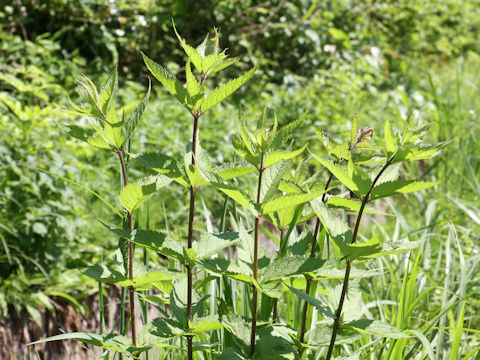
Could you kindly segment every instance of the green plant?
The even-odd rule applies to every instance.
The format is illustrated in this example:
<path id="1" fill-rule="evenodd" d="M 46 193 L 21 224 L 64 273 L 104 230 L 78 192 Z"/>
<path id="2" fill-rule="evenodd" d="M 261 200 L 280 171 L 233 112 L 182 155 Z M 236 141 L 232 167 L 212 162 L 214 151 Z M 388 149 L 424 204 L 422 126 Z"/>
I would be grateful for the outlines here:
<path id="1" fill-rule="evenodd" d="M 303 160 L 292 175 L 291 164 L 306 151 L 306 145 L 297 149 L 293 148 L 294 132 L 303 124 L 304 116 L 281 127 L 276 116 L 264 109 L 253 133 L 246 122 L 240 123 L 238 134 L 232 141 L 233 149 L 242 160 L 218 165 L 199 143 L 200 118 L 251 78 L 256 66 L 241 76 L 211 90 L 209 86 L 213 74 L 237 62 L 220 50 L 217 32 L 211 40 L 208 35 L 197 48 L 190 47 L 174 30 L 188 58 L 185 68 L 185 86 L 164 68 L 142 54 L 147 68 L 192 115 L 193 127 L 191 140 L 181 162 L 163 153 L 132 154 L 126 147 L 142 115 L 149 97 L 149 91 L 130 116 L 117 117 L 114 103 L 117 80 L 116 70 L 100 93 L 89 79 L 85 78 L 79 83 L 87 106 L 73 106 L 74 113 L 94 119 L 91 130 L 72 125 L 64 126 L 71 135 L 119 156 L 123 185 L 119 199 L 126 212 L 123 230 L 107 226 L 119 239 L 121 258 L 107 265 L 92 265 L 84 273 L 98 281 L 123 286 L 130 294 L 131 339 L 126 338 L 123 324 L 119 334 L 63 334 L 43 341 L 73 338 L 136 358 L 154 347 L 160 347 L 163 355 L 225 359 L 281 359 L 311 358 L 354 355 L 346 353 L 336 345 L 352 344 L 358 357 L 363 347 L 380 354 L 388 346 L 388 356 L 415 352 L 416 342 L 410 350 L 404 346 L 412 332 L 425 344 L 424 335 L 408 328 L 408 322 L 397 322 L 396 327 L 389 323 L 364 316 L 360 278 L 377 276 L 382 272 L 352 267 L 380 257 L 411 251 L 420 246 L 420 241 L 381 242 L 378 236 L 360 242 L 360 223 L 365 212 L 376 212 L 369 205 L 372 201 L 431 188 L 439 183 L 399 179 L 401 165 L 408 161 L 430 159 L 449 143 L 444 142 L 433 145 L 423 144 L 422 137 L 432 123 L 412 129 L 409 118 L 400 132 L 393 130 L 389 121 L 385 121 L 383 145 L 372 145 L 373 128 L 358 128 L 356 117 L 347 143 L 338 143 L 319 131 L 330 159 L 311 154 L 328 172 L 327 181 L 323 181 L 322 172 L 308 177 L 310 163 Z M 152 194 L 174 182 L 188 190 L 190 196 L 186 240 L 175 239 L 183 230 L 167 228 L 163 231 L 134 229 L 132 215 Z M 205 231 L 195 237 L 197 225 L 195 204 L 199 189 L 208 185 L 226 197 L 218 222 L 220 233 L 214 232 L 208 209 L 204 205 Z M 149 302 L 164 315 L 148 323 L 137 333 L 135 326 L 134 290 L 139 294 L 142 306 Z M 260 243 L 261 231 L 268 233 L 260 223 L 266 219 L 280 231 L 279 250 L 271 257 Z M 156 175 L 128 183 L 125 154 L 129 154 L 138 163 L 154 170 Z M 146 253 L 157 252 L 167 257 L 150 270 L 135 256 L 135 246 L 143 247 Z M 334 212 L 343 210 L 358 213 L 353 229 Z M 365 344 L 361 341 L 365 335 L 390 339 L 381 345 L 375 340 Z M 234 231 L 225 231 L 229 200 L 231 204 L 230 224 Z M 223 251 L 236 246 L 236 258 L 225 256 Z M 317 217 L 313 234 L 309 229 L 307 221 Z M 278 298 L 287 299 L 290 308 L 279 307 Z M 181 345 L 177 351 L 169 347 L 186 339 L 186 349 Z M 154 295 L 142 292 L 157 289 Z M 301 311 L 295 313 L 290 307 L 298 307 Z M 459 340 L 456 334 L 454 342 L 456 348 Z M 337 285 L 335 278 L 344 279 Z M 418 256 L 414 270 L 418 271 Z"/>

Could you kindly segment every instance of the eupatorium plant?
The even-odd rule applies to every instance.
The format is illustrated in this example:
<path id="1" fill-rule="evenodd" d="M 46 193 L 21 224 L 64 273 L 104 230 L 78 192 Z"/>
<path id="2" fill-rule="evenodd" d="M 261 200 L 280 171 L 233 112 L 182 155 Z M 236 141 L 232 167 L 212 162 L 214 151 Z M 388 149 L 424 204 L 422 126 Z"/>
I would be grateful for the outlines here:
<path id="1" fill-rule="evenodd" d="M 220 49 L 217 31 L 196 47 L 189 46 L 174 29 L 186 57 L 184 84 L 166 69 L 142 53 L 146 68 L 191 115 L 191 131 L 185 153 L 177 158 L 159 152 L 135 153 L 126 147 L 146 107 L 150 91 L 131 114 L 116 115 L 114 101 L 117 79 L 116 70 L 100 93 L 89 79 L 80 80 L 80 87 L 87 106 L 72 105 L 75 114 L 91 119 L 92 128 L 86 129 L 73 125 L 64 126 L 70 134 L 95 146 L 118 154 L 124 186 L 118 197 L 126 213 L 123 228 L 106 225 L 120 240 L 121 264 L 93 265 L 83 272 L 103 283 L 116 284 L 129 292 L 131 337 L 126 337 L 125 325 L 117 332 L 94 334 L 76 333 L 57 336 L 38 342 L 74 338 L 134 358 L 156 346 L 164 358 L 213 359 L 315 359 L 346 355 L 337 344 L 358 343 L 365 335 L 393 339 L 405 339 L 417 333 L 365 316 L 359 279 L 375 276 L 380 272 L 362 269 L 361 263 L 378 257 L 414 250 L 419 242 L 385 243 L 378 237 L 367 239 L 369 232 L 361 237 L 361 221 L 365 213 L 376 211 L 370 206 L 375 200 L 429 188 L 438 183 L 402 179 L 401 163 L 434 157 L 447 143 L 430 145 L 422 143 L 422 136 L 431 124 L 411 128 L 408 120 L 401 131 L 394 130 L 388 120 L 384 127 L 384 140 L 377 144 L 372 127 L 359 128 L 354 118 L 350 139 L 341 144 L 317 128 L 318 134 L 326 149 L 326 158 L 310 150 L 309 160 L 305 156 L 308 144 L 298 145 L 294 132 L 303 125 L 306 113 L 289 122 L 264 109 L 254 127 L 248 122 L 241 122 L 231 144 L 238 161 L 219 164 L 200 146 L 199 133 L 210 109 L 224 100 L 253 76 L 256 66 L 235 79 L 215 86 L 218 73 L 237 62 Z M 188 195 L 187 231 L 184 237 L 175 238 L 181 231 L 133 229 L 131 216 L 155 192 L 170 191 L 172 181 L 179 184 Z M 196 199 L 200 190 L 209 185 L 225 200 L 221 215 L 212 221 L 222 230 L 217 233 L 197 220 Z M 135 327 L 135 291 L 143 304 L 148 303 L 160 311 L 161 316 L 145 324 L 138 332 Z M 169 266 L 147 268 L 135 256 L 135 245 L 168 258 Z M 126 155 L 152 171 L 154 175 L 132 182 L 127 180 Z M 278 243 L 278 249 L 272 255 L 262 245 L 262 232 Z M 352 228 L 339 214 L 343 211 L 357 214 Z M 279 235 L 266 230 L 267 223 L 272 223 Z M 234 255 L 226 255 L 225 249 L 235 246 Z M 232 231 L 225 231 L 228 216 Z M 318 165 L 325 170 L 310 174 Z M 156 290 L 154 294 L 142 294 L 143 290 Z"/>

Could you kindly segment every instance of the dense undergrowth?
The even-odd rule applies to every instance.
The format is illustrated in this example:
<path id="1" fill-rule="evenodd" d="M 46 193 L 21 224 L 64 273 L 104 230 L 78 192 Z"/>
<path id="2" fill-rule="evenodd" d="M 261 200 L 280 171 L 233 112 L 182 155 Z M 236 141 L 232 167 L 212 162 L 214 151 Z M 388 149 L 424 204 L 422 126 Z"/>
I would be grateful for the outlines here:
<path id="1" fill-rule="evenodd" d="M 435 191 L 424 191 L 381 202 L 377 210 L 388 215 L 372 215 L 360 227 L 361 241 L 378 236 L 382 243 L 424 240 L 424 244 L 417 250 L 364 263 L 362 270 L 384 269 L 379 275 L 362 279 L 358 284 L 361 290 L 365 317 L 384 321 L 401 329 L 416 329 L 426 337 L 414 334 L 407 340 L 384 340 L 368 334 L 350 346 L 337 347 L 346 356 L 360 352 L 360 358 L 476 358 L 480 344 L 476 330 L 478 326 L 478 268 L 479 192 L 478 85 L 476 70 L 480 60 L 474 51 L 452 50 L 446 58 L 433 52 L 427 57 L 412 56 L 396 59 L 369 49 L 360 55 L 343 43 L 327 55 L 331 60 L 318 65 L 309 79 L 286 71 L 274 84 L 269 82 L 270 64 L 227 101 L 210 110 L 201 121 L 201 144 L 218 164 L 239 159 L 231 147 L 239 112 L 251 130 L 266 103 L 276 114 L 282 127 L 305 113 L 304 125 L 295 132 L 295 145 L 308 143 L 309 151 L 321 157 L 328 155 L 312 129 L 313 124 L 340 139 L 348 139 L 355 112 L 360 126 L 374 128 L 373 142 L 381 143 L 385 119 L 394 120 L 398 127 L 410 112 L 415 123 L 436 122 L 424 138 L 429 144 L 453 139 L 441 156 L 431 160 L 407 163 L 400 174 L 401 178 L 440 182 Z M 86 313 L 81 299 L 97 290 L 97 285 L 78 271 L 90 264 L 108 263 L 118 241 L 95 218 L 112 225 L 121 219 L 106 202 L 118 211 L 122 208 L 115 191 L 120 190 L 118 164 L 110 157 L 65 136 L 58 126 L 77 119 L 55 105 L 68 108 L 67 93 L 77 103 L 79 97 L 72 92 L 82 71 L 93 78 L 96 84 L 105 83 L 107 76 L 101 68 L 112 68 L 111 61 L 90 67 L 82 55 L 61 52 L 60 38 L 32 37 L 31 43 L 3 31 L 1 92 L 2 164 L 0 239 L 3 245 L 0 299 L 2 315 L 25 309 L 40 323 L 38 308 L 46 307 L 54 311 L 50 301 L 61 298 Z M 150 101 L 130 146 L 135 152 L 160 151 L 165 155 L 176 156 L 184 151 L 190 137 L 183 124 L 190 124 L 190 115 L 155 83 Z M 180 184 L 154 196 L 142 208 L 137 220 L 139 227 L 147 225 L 152 229 L 170 229 L 173 238 L 184 239 L 187 233 L 188 207 Z M 196 231 L 238 230 L 244 221 L 247 229 L 254 229 L 254 223 L 249 212 L 229 201 L 207 186 L 198 193 Z M 146 92 L 146 71 L 141 82 L 123 81 L 131 75 L 120 66 L 117 104 L 131 111 Z M 278 303 L 279 322 L 301 332 L 303 301 L 290 293 Z M 233 284 L 232 295 L 237 313 L 250 316 L 250 287 Z M 129 161 L 128 172 L 133 180 L 152 173 L 133 161 Z M 317 174 L 325 186 L 329 174 L 312 160 L 308 166 L 308 174 Z M 266 236 L 278 243 L 280 234 L 265 224 L 259 227 Z M 203 285 L 203 290 L 224 296 L 224 284 Z M 214 343 L 226 342 L 226 330 L 221 330 L 215 339 L 200 338 L 196 340 Z M 318 286 L 312 294 L 322 301 L 326 299 L 325 287 Z M 309 307 L 307 331 L 319 312 Z M 152 253 L 149 260 L 153 269 L 164 262 Z M 239 185 L 255 187 L 255 179 L 241 179 Z M 209 350 L 196 352 L 202 358 L 215 357 Z M 304 289 L 305 283 L 299 279 L 289 285 Z M 340 282 L 329 280 L 322 284 L 328 289 Z M 141 63 L 140 55 L 133 51 L 134 62 Z M 270 318 L 262 314 L 259 319 L 261 325 Z M 161 351 L 155 350 L 151 356 L 162 358 Z M 242 57 L 245 52 L 240 48 L 234 54 Z M 144 252 L 138 248 L 137 255 L 141 260 Z M 313 347 L 307 355 L 315 359 Z M 246 48 L 256 49 L 253 40 Z M 347 212 L 344 220 L 353 221 Z M 344 56 L 354 51 L 355 57 Z"/>

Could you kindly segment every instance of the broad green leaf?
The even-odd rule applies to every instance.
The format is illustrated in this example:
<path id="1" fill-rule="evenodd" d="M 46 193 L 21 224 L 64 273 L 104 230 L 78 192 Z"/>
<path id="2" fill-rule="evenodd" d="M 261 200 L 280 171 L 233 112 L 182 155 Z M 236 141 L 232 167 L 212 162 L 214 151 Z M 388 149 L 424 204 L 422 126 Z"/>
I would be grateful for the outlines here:
<path id="1" fill-rule="evenodd" d="M 289 123 L 278 130 L 275 135 L 272 141 L 270 148 L 272 150 L 277 150 L 288 141 L 296 130 L 303 122 L 306 116 L 305 112 L 300 118 Z"/>
<path id="2" fill-rule="evenodd" d="M 228 232 L 216 234 L 212 233 L 205 232 L 201 235 L 199 240 L 193 243 L 193 249 L 196 251 L 198 259 L 202 259 L 207 258 L 217 253 L 227 247 L 237 244 L 239 241 L 239 237 L 238 233 L 234 232 Z"/>
<path id="3" fill-rule="evenodd" d="M 213 75 L 213 74 L 222 70 L 238 62 L 238 59 L 236 58 L 232 58 L 234 59 L 226 59 L 222 61 L 216 65 L 210 70 L 208 72 L 209 75 Z"/>
<path id="4" fill-rule="evenodd" d="M 185 335 L 187 332 L 179 321 L 175 319 L 171 318 L 157 318 L 152 321 L 150 331 L 154 335 L 163 338 L 171 338 L 179 336 Z"/>
<path id="5" fill-rule="evenodd" d="M 276 164 L 268 168 L 263 171 L 261 187 L 260 192 L 261 196 L 260 198 L 262 202 L 270 201 L 278 191 L 278 186 L 284 175 L 290 166 L 290 161 L 285 161 Z"/>
<path id="6" fill-rule="evenodd" d="M 306 145 L 301 148 L 297 150 L 285 150 L 283 151 L 279 150 L 268 153 L 265 155 L 264 164 L 264 168 L 267 168 L 281 161 L 291 159 L 303 153 L 306 148 Z"/>
<path id="7" fill-rule="evenodd" d="M 342 325 L 345 330 L 352 329 L 361 333 L 364 334 L 397 339 L 410 337 L 410 336 L 402 332 L 397 328 L 391 325 L 377 320 L 363 319 L 358 319 L 360 320 L 355 320 Z"/>
<path id="8" fill-rule="evenodd" d="M 91 333 L 79 332 L 75 332 L 73 333 L 69 333 L 57 335 L 33 342 L 27 345 L 34 345 L 52 341 L 65 340 L 76 340 L 109 350 L 116 351 L 129 356 L 135 353 L 138 353 L 143 349 L 134 347 L 130 339 L 123 336 L 111 334 L 107 335 L 103 335 Z"/>
<path id="9" fill-rule="evenodd" d="M 247 138 L 246 142 L 243 138 L 234 137 L 232 140 L 232 144 L 234 148 L 235 152 L 236 152 L 245 160 L 256 168 L 258 168 L 260 164 L 261 158 L 261 154 L 255 154 Z"/>
<path id="10" fill-rule="evenodd" d="M 160 65 L 156 63 L 150 59 L 142 52 L 141 54 L 148 69 L 157 80 L 159 80 L 171 94 L 175 96 L 181 104 L 185 106 L 189 110 L 191 110 L 191 104 L 188 103 L 188 91 L 184 88 L 183 84 L 178 81 L 171 73 Z"/>
<path id="11" fill-rule="evenodd" d="M 414 145 L 404 148 L 398 149 L 394 157 L 393 162 L 396 162 L 412 160 L 420 160 L 432 158 L 440 153 L 442 149 L 443 149 L 451 143 L 451 141 L 447 141 L 432 145 Z"/>
<path id="12" fill-rule="evenodd" d="M 160 173 L 165 175 L 170 178 L 186 187 L 189 185 L 185 175 L 180 169 L 175 159 L 169 156 L 157 153 L 144 153 L 140 154 L 132 155 L 133 158 L 141 164 L 145 166 L 149 167 Z"/>
<path id="13" fill-rule="evenodd" d="M 257 209 L 257 205 L 254 202 L 250 200 L 248 195 L 241 189 L 238 186 L 221 181 L 217 180 L 217 181 L 211 183 L 214 187 L 224 193 L 237 203 L 243 206 L 251 212 L 255 216 L 260 215 Z"/>
<path id="14" fill-rule="evenodd" d="M 212 171 L 220 176 L 226 180 L 227 180 L 251 173 L 258 170 L 249 163 L 241 161 L 243 162 L 227 163 L 213 168 Z"/>
<path id="15" fill-rule="evenodd" d="M 344 244 L 340 243 L 336 245 L 338 245 L 343 255 L 351 260 L 362 260 L 370 256 L 374 255 L 379 254 L 381 250 L 381 246 L 377 238 L 373 238 L 366 242 L 351 244 Z"/>
<path id="16" fill-rule="evenodd" d="M 241 316 L 231 312 L 228 313 L 228 314 L 221 317 L 221 321 L 224 327 L 230 332 L 244 345 L 249 346 L 250 342 L 251 332 L 250 327 L 248 324 Z"/>
<path id="17" fill-rule="evenodd" d="M 365 307 L 362 298 L 362 293 L 359 288 L 359 279 L 355 279 L 350 281 L 346 296 L 345 295 L 343 310 L 341 315 L 343 322 L 348 322 L 360 319 L 365 311 Z M 330 309 L 335 312 L 338 307 L 339 302 L 341 297 L 343 287 L 343 283 L 339 283 L 329 294 L 326 300 Z"/>
<path id="18" fill-rule="evenodd" d="M 392 130 L 391 125 L 389 120 L 388 119 L 385 121 L 384 132 L 385 144 L 389 158 L 396 150 L 397 148 L 397 143 L 396 138 Z"/>
<path id="19" fill-rule="evenodd" d="M 65 124 L 60 126 L 67 134 L 80 140 L 84 141 L 93 146 L 106 150 L 111 150 L 111 146 L 101 137 L 97 135 L 95 130 L 91 129 L 87 129 L 74 125 Z"/>
<path id="20" fill-rule="evenodd" d="M 244 282 L 251 283 L 253 278 L 253 273 L 251 267 L 247 264 L 243 262 L 234 262 L 228 259 L 222 258 L 207 258 L 200 261 L 199 264 L 205 269 L 214 273 L 221 274 L 225 275 L 231 278 Z"/>
<path id="21" fill-rule="evenodd" d="M 418 241 L 412 241 L 392 242 L 388 242 L 384 243 L 380 252 L 365 256 L 367 258 L 375 258 L 383 256 L 397 254 L 409 251 L 416 249 L 425 243 L 422 239 Z"/>
<path id="22" fill-rule="evenodd" d="M 370 200 L 375 200 L 380 198 L 393 196 L 401 194 L 409 193 L 417 191 L 426 189 L 439 184 L 439 182 L 422 182 L 411 180 L 395 180 L 397 181 L 387 182 L 374 187 L 371 193 Z"/>
<path id="23" fill-rule="evenodd" d="M 196 69 L 199 73 L 203 73 L 202 64 L 202 57 L 196 49 L 186 43 L 184 39 L 183 40 L 177 31 L 175 26 L 173 23 L 174 30 L 177 37 L 180 42 L 181 45 L 188 57 L 194 65 Z"/>
<path id="24" fill-rule="evenodd" d="M 151 83 L 149 79 L 148 89 L 145 96 L 132 113 L 128 116 L 123 124 L 124 138 L 124 143 L 129 140 L 140 121 L 147 105 L 149 101 L 150 94 L 151 88 Z"/>
<path id="25" fill-rule="evenodd" d="M 248 359 L 248 357 L 237 350 L 229 347 L 225 348 L 224 348 L 222 352 L 218 358 L 218 360 L 244 360 Z"/>
<path id="26" fill-rule="evenodd" d="M 200 94 L 202 94 L 202 88 L 200 84 L 194 75 L 193 75 L 190 64 L 190 60 L 188 60 L 186 64 L 186 69 L 185 67 L 186 75 L 186 82 L 187 90 L 189 94 L 192 98 Z"/>
<path id="27" fill-rule="evenodd" d="M 216 330 L 223 328 L 223 326 L 216 315 L 212 315 L 198 318 L 194 318 L 190 331 L 194 333 L 201 333 Z"/>
<path id="28" fill-rule="evenodd" d="M 359 191 L 358 187 L 346 170 L 343 167 L 328 160 L 320 158 L 313 154 L 316 159 L 325 167 L 341 182 L 348 188 L 355 193 Z"/>
<path id="29" fill-rule="evenodd" d="M 318 197 L 324 193 L 324 191 L 316 191 L 318 192 L 298 194 L 284 195 L 272 200 L 262 203 L 261 208 L 261 213 L 266 214 L 284 209 L 290 207 L 294 207 L 298 205 L 312 200 Z"/>
<path id="30" fill-rule="evenodd" d="M 337 196 L 332 196 L 328 198 L 327 203 L 329 207 L 347 210 L 350 210 L 358 212 L 361 206 L 361 201 L 354 199 L 350 199 L 344 198 Z M 386 216 L 391 214 L 378 211 L 374 208 L 367 205 L 364 210 L 364 212 L 369 213 Z"/>
<path id="31" fill-rule="evenodd" d="M 115 229 L 105 225 L 110 231 L 123 238 L 128 239 L 136 244 L 158 252 L 169 257 L 173 257 L 181 262 L 183 261 L 183 247 L 181 243 L 162 233 L 150 230 L 140 230 L 136 229 L 132 230 L 124 229 Z"/>
<path id="32" fill-rule="evenodd" d="M 124 142 L 122 120 L 117 117 L 115 109 L 115 103 L 116 102 L 112 101 L 109 107 L 108 113 L 106 115 L 105 121 L 102 123 L 103 127 L 102 133 L 102 137 L 110 144 L 116 149 L 120 149 Z"/>
<path id="33" fill-rule="evenodd" d="M 312 296 L 311 296 L 305 292 L 285 284 L 293 293 L 309 304 L 313 306 L 318 309 L 321 314 L 325 317 L 331 319 L 335 319 L 335 315 L 329 307 L 321 302 L 321 301 Z"/>
<path id="34" fill-rule="evenodd" d="M 255 358 L 265 360 L 292 360 L 297 359 L 295 345 L 292 339 L 296 336 L 295 331 L 283 324 L 274 324 L 261 327 L 259 327 L 257 331 L 258 335 L 258 339 L 256 342 Z"/>
<path id="35" fill-rule="evenodd" d="M 332 212 L 332 210 L 319 199 L 315 199 L 309 202 L 315 213 L 318 217 L 327 231 L 337 244 L 350 244 L 352 237 L 352 232 L 348 225 Z"/>
<path id="36" fill-rule="evenodd" d="M 330 326 L 320 326 L 322 327 L 317 327 L 307 333 L 307 342 L 310 347 L 321 347 L 328 346 L 330 342 L 332 334 L 332 330 Z M 337 345 L 346 344 L 350 344 L 362 338 L 362 335 L 356 331 L 352 329 L 344 329 L 341 327 L 337 334 L 335 344 Z"/>
<path id="37" fill-rule="evenodd" d="M 202 72 L 205 73 L 209 73 L 211 69 L 222 62 L 226 57 L 225 53 L 221 53 L 217 55 L 213 54 L 205 56 L 202 60 Z"/>
<path id="38" fill-rule="evenodd" d="M 119 199 L 121 203 L 126 210 L 131 213 L 137 209 L 154 193 L 160 189 L 170 184 L 172 180 L 165 175 L 159 174 L 160 175 L 151 176 L 140 180 L 135 183 L 129 183 L 122 189 L 120 194 Z"/>
<path id="39" fill-rule="evenodd" d="M 281 258 L 274 261 L 261 270 L 260 275 L 261 282 L 265 282 L 273 280 L 280 279 L 296 275 L 305 274 L 310 274 L 314 273 L 325 265 L 326 261 L 322 259 L 299 256 L 287 256 L 282 258 Z"/>
<path id="40" fill-rule="evenodd" d="M 255 66 L 243 75 L 230 81 L 223 85 L 218 87 L 209 93 L 202 104 L 201 109 L 202 113 L 204 113 L 217 104 L 223 100 L 234 92 L 242 85 L 253 76 L 257 66 Z"/>
<path id="41" fill-rule="evenodd" d="M 98 104 L 103 114 L 107 114 L 109 110 L 110 105 L 113 98 L 117 89 L 118 83 L 118 72 L 116 66 L 112 72 L 112 73 L 107 81 L 103 87 L 100 95 L 98 99 Z"/>

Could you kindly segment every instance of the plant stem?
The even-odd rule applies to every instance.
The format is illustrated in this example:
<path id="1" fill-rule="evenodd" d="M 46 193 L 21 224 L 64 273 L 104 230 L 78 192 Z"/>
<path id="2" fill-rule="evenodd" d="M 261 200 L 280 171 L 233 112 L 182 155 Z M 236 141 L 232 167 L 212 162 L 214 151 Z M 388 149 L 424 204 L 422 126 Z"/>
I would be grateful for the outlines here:
<path id="1" fill-rule="evenodd" d="M 278 309 L 278 298 L 275 298 L 273 304 L 273 309 L 272 322 L 274 325 L 277 321 L 277 319 L 278 313 L 277 315 Z M 285 232 L 285 228 L 281 228 L 280 230 L 280 234 L 279 249 L 280 247 L 281 249 L 284 238 Z"/>
<path id="2" fill-rule="evenodd" d="M 193 243 L 194 212 L 195 204 L 195 197 L 197 189 L 190 185 L 190 205 L 189 209 L 188 232 L 188 242 L 187 246 L 191 250 Z M 191 315 L 192 309 L 192 300 L 193 278 L 193 271 L 192 267 L 188 264 L 186 264 L 187 274 L 187 319 L 189 320 Z M 197 134 L 198 120 L 200 116 L 199 114 L 193 114 L 194 122 L 193 126 L 192 143 L 192 165 L 195 166 L 195 162 L 197 139 Z M 193 360 L 193 336 L 189 335 L 187 338 L 187 346 L 188 360 Z"/>
<path id="3" fill-rule="evenodd" d="M 255 352 L 256 326 L 257 318 L 258 292 L 256 286 L 252 284 L 252 320 L 251 341 L 250 356 L 253 356 Z M 258 255 L 259 233 L 259 225 L 260 215 L 255 218 L 254 250 L 253 274 L 255 280 L 258 280 Z M 264 153 L 262 153 L 260 167 L 258 168 L 259 174 L 257 192 L 257 204 L 260 204 L 261 198 L 261 191 L 262 179 L 264 168 Z"/>
<path id="4" fill-rule="evenodd" d="M 320 219 L 317 217 L 315 228 L 313 236 L 311 251 L 310 255 L 311 259 L 316 257 L 316 250 L 318 239 L 318 234 L 320 226 Z M 302 325 L 299 340 L 301 344 L 303 344 L 306 331 L 306 324 L 308 309 L 308 304 L 306 301 L 304 304 L 302 316 Z M 305 292 L 309 295 L 311 286 L 312 281 L 314 280 L 309 277 L 306 278 L 307 283 L 306 284 L 306 288 Z M 330 174 L 324 189 L 325 191 L 327 190 L 333 177 L 333 174 Z M 301 347 L 299 351 L 300 358 L 301 358 L 305 349 L 304 347 Z M 322 196 L 322 202 L 325 202 L 327 193 L 326 192 Z"/>
<path id="5" fill-rule="evenodd" d="M 344 278 L 343 285 L 338 307 L 335 316 L 332 333 L 331 339 L 327 353 L 326 360 L 330 360 L 332 355 L 335 343 L 336 337 L 340 327 L 340 319 L 343 308 L 344 303 L 348 288 L 349 278 L 350 272 L 353 264 L 351 260 L 347 258 L 346 261 L 346 269 Z M 357 239 L 359 226 L 365 207 L 369 200 L 370 195 L 374 187 L 379 179 L 383 173 L 392 162 L 393 161 L 393 157 L 388 160 L 379 172 L 372 183 L 369 190 L 362 200 L 361 206 L 358 213 L 353 234 L 351 243 L 355 244 Z"/>
<path id="6" fill-rule="evenodd" d="M 130 312 L 132 339 L 133 345 L 136 346 L 136 335 L 135 314 L 134 291 L 133 287 L 129 287 L 130 308 Z M 117 152 L 119 157 L 123 176 L 123 185 L 126 186 L 128 182 L 127 172 L 122 147 Z M 129 276 L 130 280 L 133 280 L 133 243 L 129 240 L 129 254 L 128 258 L 129 262 Z M 133 230 L 132 216 L 131 212 L 127 211 L 127 225 L 129 230 Z"/>

